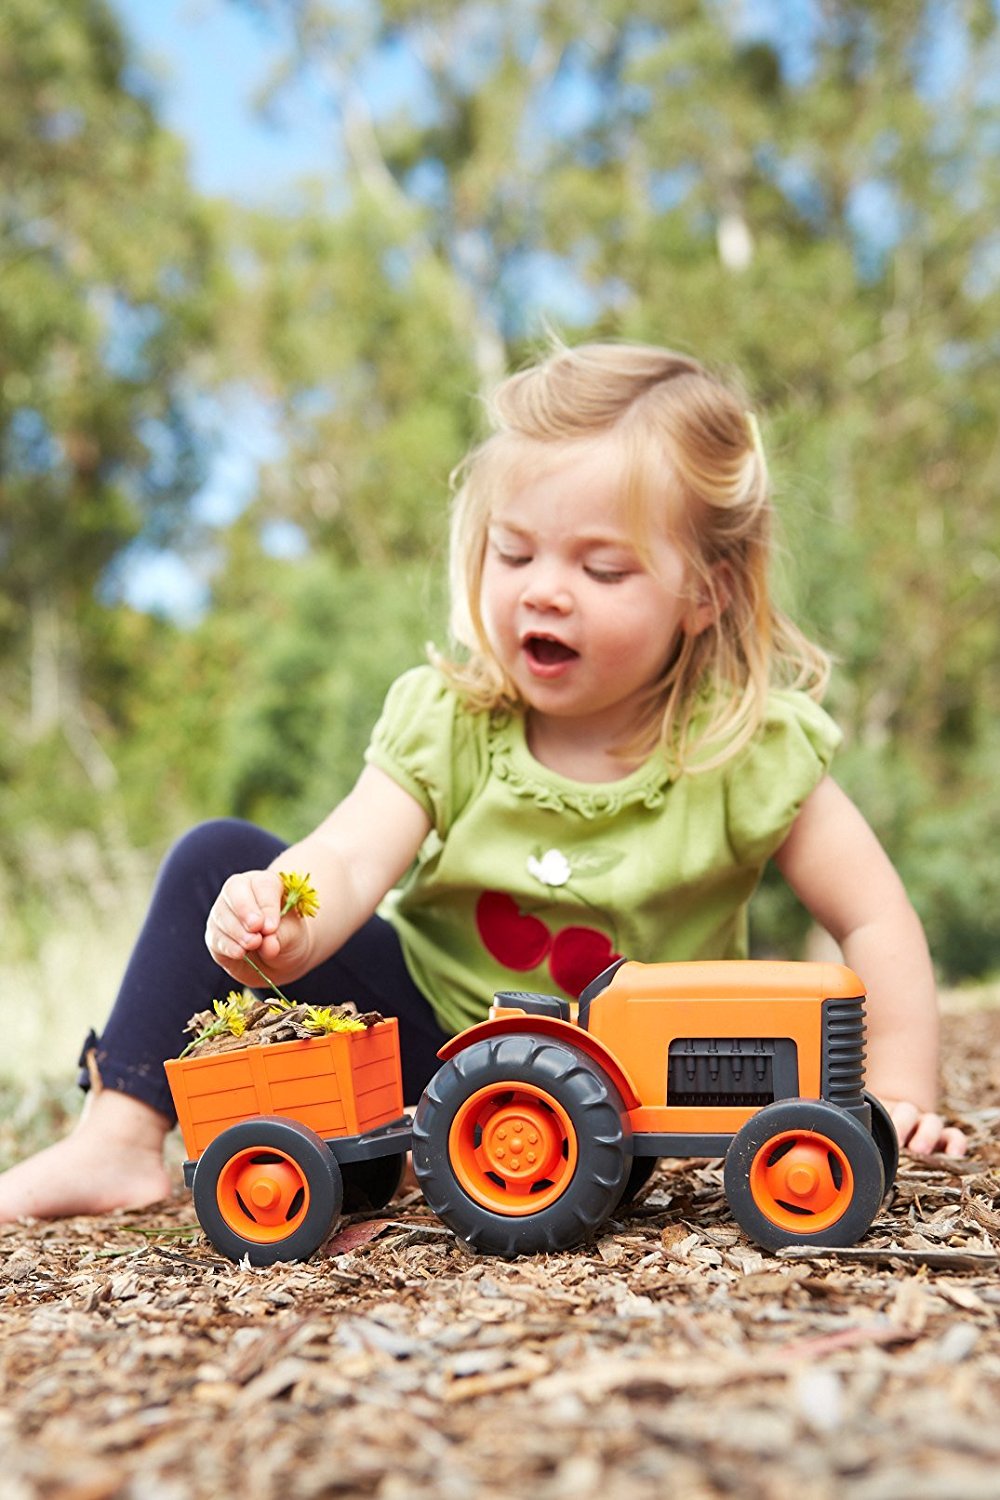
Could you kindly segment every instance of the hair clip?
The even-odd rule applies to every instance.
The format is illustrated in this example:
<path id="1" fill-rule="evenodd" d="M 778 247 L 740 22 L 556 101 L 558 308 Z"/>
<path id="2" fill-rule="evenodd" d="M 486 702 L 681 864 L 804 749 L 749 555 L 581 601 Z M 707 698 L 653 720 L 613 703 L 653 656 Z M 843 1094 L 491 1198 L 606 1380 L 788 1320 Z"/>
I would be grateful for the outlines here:
<path id="1" fill-rule="evenodd" d="M 766 462 L 762 438 L 758 421 L 756 415 L 751 411 L 746 411 L 744 415 L 753 451 L 763 468 Z"/>

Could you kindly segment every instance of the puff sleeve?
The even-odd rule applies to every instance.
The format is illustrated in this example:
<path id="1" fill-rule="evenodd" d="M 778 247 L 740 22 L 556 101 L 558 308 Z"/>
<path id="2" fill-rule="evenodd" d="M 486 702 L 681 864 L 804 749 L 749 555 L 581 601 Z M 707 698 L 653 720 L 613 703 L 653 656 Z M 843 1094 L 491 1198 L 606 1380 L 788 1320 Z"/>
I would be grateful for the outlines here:
<path id="1" fill-rule="evenodd" d="M 429 665 L 414 668 L 397 679 L 390 688 L 365 755 L 366 762 L 381 769 L 408 792 L 423 808 L 439 836 L 443 836 L 484 772 L 484 726 L 477 721 L 483 717 L 469 714 L 438 671 Z"/>
<path id="2" fill-rule="evenodd" d="M 783 843 L 803 803 L 826 773 L 842 735 L 836 725 L 821 707 L 803 693 L 791 691 L 772 693 L 764 723 L 753 742 L 741 753 L 730 771 L 727 784 L 727 829 L 730 843 L 741 865 L 762 865 Z"/>

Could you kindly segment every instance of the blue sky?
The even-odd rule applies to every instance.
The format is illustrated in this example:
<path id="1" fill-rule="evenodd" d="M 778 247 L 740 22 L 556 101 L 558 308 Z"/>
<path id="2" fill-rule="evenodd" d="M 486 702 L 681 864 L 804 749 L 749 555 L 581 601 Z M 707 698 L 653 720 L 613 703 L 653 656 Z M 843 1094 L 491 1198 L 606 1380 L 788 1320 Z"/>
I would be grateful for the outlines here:
<path id="1" fill-rule="evenodd" d="M 111 0 L 137 50 L 143 74 L 155 78 L 158 117 L 189 146 L 191 179 L 200 192 L 252 204 L 280 205 L 295 198 L 295 188 L 303 179 L 334 175 L 333 132 L 317 100 L 300 88 L 282 110 L 279 129 L 260 120 L 253 106 L 275 57 L 275 44 L 258 22 L 235 6 L 218 0 Z M 223 414 L 228 438 L 194 507 L 195 515 L 208 525 L 225 526 L 253 495 L 259 463 L 277 456 L 277 443 L 260 408 L 249 410 L 236 394 L 232 410 Z M 172 552 L 135 549 L 118 584 L 129 603 L 141 609 L 167 612 L 182 621 L 196 619 L 204 605 L 212 553 L 202 554 L 199 567 Z M 270 539 L 272 551 L 286 550 L 294 539 L 277 531 Z"/>
<path id="2" fill-rule="evenodd" d="M 252 102 L 265 81 L 276 54 L 275 42 L 259 22 L 238 7 L 218 0 L 111 0 L 137 47 L 145 71 L 156 78 L 161 121 L 189 144 L 192 180 L 201 192 L 271 205 L 291 196 L 293 185 L 305 177 L 329 174 L 333 166 L 334 133 L 318 99 L 301 87 L 283 105 L 279 129 L 256 118 Z"/>

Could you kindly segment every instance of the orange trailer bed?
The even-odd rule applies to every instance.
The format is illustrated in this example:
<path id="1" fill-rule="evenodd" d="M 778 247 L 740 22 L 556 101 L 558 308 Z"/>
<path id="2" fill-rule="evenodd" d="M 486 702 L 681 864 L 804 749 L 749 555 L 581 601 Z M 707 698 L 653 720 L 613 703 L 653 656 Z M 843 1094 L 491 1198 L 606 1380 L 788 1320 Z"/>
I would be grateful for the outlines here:
<path id="1" fill-rule="evenodd" d="M 391 1017 L 362 1031 L 332 1034 L 312 1039 L 249 1047 L 225 1053 L 167 1061 L 165 1067 L 188 1157 L 195 1160 L 212 1140 L 231 1125 L 259 1115 L 284 1117 L 308 1126 L 325 1139 L 358 1135 L 396 1120 L 404 1113 L 397 1021 Z"/>

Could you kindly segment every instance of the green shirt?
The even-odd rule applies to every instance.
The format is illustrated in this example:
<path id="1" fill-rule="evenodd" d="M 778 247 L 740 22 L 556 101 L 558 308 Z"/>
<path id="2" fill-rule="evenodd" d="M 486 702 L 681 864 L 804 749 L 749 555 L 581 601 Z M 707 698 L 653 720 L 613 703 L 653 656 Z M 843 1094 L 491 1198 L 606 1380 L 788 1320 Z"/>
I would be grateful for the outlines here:
<path id="1" fill-rule="evenodd" d="M 408 969 L 445 1030 L 454 1032 L 485 1018 L 495 990 L 522 989 L 574 996 L 618 954 L 648 962 L 745 957 L 747 946 L 747 906 L 766 861 L 782 844 L 801 805 L 823 776 L 841 735 L 826 713 L 803 693 L 773 692 L 763 726 L 749 746 L 721 768 L 677 776 L 659 750 L 630 775 L 607 784 L 577 783 L 542 766 L 528 751 L 523 717 L 470 712 L 434 667 L 415 667 L 392 685 L 366 755 L 423 806 L 433 826 L 413 867 L 382 908 L 400 936 Z"/>

